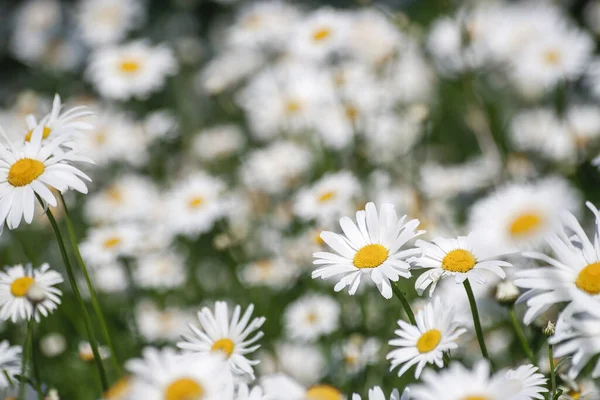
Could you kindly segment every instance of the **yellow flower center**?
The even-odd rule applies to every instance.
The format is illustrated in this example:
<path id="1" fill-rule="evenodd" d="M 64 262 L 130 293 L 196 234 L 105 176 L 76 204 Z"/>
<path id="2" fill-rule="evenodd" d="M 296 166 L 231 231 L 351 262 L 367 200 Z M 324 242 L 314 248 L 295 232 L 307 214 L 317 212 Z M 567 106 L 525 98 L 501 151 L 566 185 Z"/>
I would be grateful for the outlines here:
<path id="1" fill-rule="evenodd" d="M 119 65 L 119 69 L 123 72 L 129 74 L 137 72 L 140 68 L 141 66 L 139 62 L 135 60 L 131 59 L 128 59 L 121 61 Z"/>
<path id="2" fill-rule="evenodd" d="M 232 355 L 233 351 L 234 351 L 235 345 L 233 341 L 227 338 L 226 338 L 216 341 L 212 346 L 211 351 L 215 352 L 219 351 L 223 353 L 228 357 Z"/>
<path id="3" fill-rule="evenodd" d="M 566 394 L 574 400 L 578 400 L 580 398 L 581 392 L 575 391 L 571 391 Z"/>
<path id="4" fill-rule="evenodd" d="M 582 269 L 579 273 L 575 283 L 578 288 L 586 292 L 591 295 L 595 295 L 600 293 L 600 263 L 594 263 L 588 265 Z"/>
<path id="5" fill-rule="evenodd" d="M 118 187 L 112 187 L 107 190 L 107 194 L 110 200 L 111 200 L 116 203 L 121 203 L 123 200 L 123 195 L 121 191 Z"/>
<path id="6" fill-rule="evenodd" d="M 45 168 L 43 163 L 34 159 L 24 158 L 17 161 L 10 167 L 8 175 L 8 182 L 15 187 L 21 187 L 29 184 L 43 174 Z"/>
<path id="7" fill-rule="evenodd" d="M 354 266 L 358 268 L 374 268 L 380 266 L 388 257 L 388 250 L 383 246 L 379 244 L 370 244 L 365 246 L 358 250 L 354 257 L 353 262 Z"/>
<path id="8" fill-rule="evenodd" d="M 468 396 L 463 399 L 464 400 L 489 400 L 489 398 L 484 396 Z"/>
<path id="9" fill-rule="evenodd" d="M 288 100 L 286 104 L 286 112 L 290 114 L 294 114 L 298 112 L 302 109 L 302 105 L 299 101 L 295 100 Z"/>
<path id="10" fill-rule="evenodd" d="M 109 249 L 113 248 L 117 246 L 121 243 L 121 239 L 118 237 L 113 237 L 104 241 L 104 245 L 103 243 L 105 249 Z"/>
<path id="11" fill-rule="evenodd" d="M 346 118 L 352 122 L 355 122 L 357 119 L 359 115 L 359 110 L 355 107 L 351 105 L 349 105 L 345 107 L 345 114 Z"/>
<path id="12" fill-rule="evenodd" d="M 336 196 L 336 192 L 332 191 L 328 191 L 322 194 L 318 197 L 318 201 L 319 203 L 323 203 L 327 202 L 332 199 Z"/>
<path id="13" fill-rule="evenodd" d="M 10 290 L 12 295 L 16 297 L 24 297 L 27 293 L 30 287 L 35 281 L 33 277 L 25 276 L 15 280 L 11 285 Z"/>
<path id="14" fill-rule="evenodd" d="M 514 219 L 509 228 L 510 236 L 516 237 L 520 237 L 525 236 L 530 234 L 539 228 L 543 221 L 542 217 L 537 213 L 532 212 L 526 213 L 520 215 Z"/>
<path id="15" fill-rule="evenodd" d="M 306 397 L 307 400 L 342 400 L 343 398 L 342 393 L 337 389 L 331 386 L 327 385 L 315 385 L 307 390 Z"/>
<path id="16" fill-rule="evenodd" d="M 44 125 L 42 138 L 45 139 L 50 135 L 52 131 L 50 127 L 45 126 Z M 25 141 L 28 142 L 30 141 L 33 133 L 33 129 L 29 131 L 28 131 L 25 137 Z"/>
<path id="17" fill-rule="evenodd" d="M 171 383 L 167 388 L 165 392 L 165 400 L 200 400 L 204 398 L 204 394 L 205 392 L 203 386 L 196 381 L 192 379 L 188 378 L 181 378 Z"/>
<path id="18" fill-rule="evenodd" d="M 441 332 L 436 329 L 432 329 L 423 334 L 418 340 L 416 346 L 420 353 L 427 353 L 435 349 L 440 342 L 442 337 Z"/>
<path id="19" fill-rule="evenodd" d="M 313 239 L 316 244 L 320 246 L 326 245 L 323 239 L 321 238 L 320 233 L 321 233 L 319 230 L 318 232 L 314 234 Z"/>
<path id="20" fill-rule="evenodd" d="M 198 196 L 191 198 L 188 203 L 188 206 L 193 209 L 195 209 L 201 207 L 205 202 L 205 198 L 201 196 Z"/>
<path id="21" fill-rule="evenodd" d="M 307 316 L 307 321 L 311 324 L 315 323 L 317 320 L 317 316 L 314 312 L 310 312 Z"/>
<path id="22" fill-rule="evenodd" d="M 103 399 L 108 400 L 118 400 L 128 391 L 130 382 L 130 378 L 126 377 L 120 379 L 109 388 L 104 394 Z"/>
<path id="23" fill-rule="evenodd" d="M 329 28 L 323 28 L 319 29 L 313 33 L 312 37 L 314 41 L 319 42 L 324 40 L 330 37 L 332 32 Z"/>
<path id="24" fill-rule="evenodd" d="M 557 65 L 560 61 L 561 59 L 561 55 L 559 51 L 555 50 L 549 50 L 544 53 L 544 60 L 545 60 L 547 64 L 553 65 Z"/>
<path id="25" fill-rule="evenodd" d="M 460 249 L 456 249 L 446 254 L 442 261 L 442 268 L 447 271 L 465 273 L 471 270 L 476 264 L 476 260 L 472 253 L 466 250 Z"/>

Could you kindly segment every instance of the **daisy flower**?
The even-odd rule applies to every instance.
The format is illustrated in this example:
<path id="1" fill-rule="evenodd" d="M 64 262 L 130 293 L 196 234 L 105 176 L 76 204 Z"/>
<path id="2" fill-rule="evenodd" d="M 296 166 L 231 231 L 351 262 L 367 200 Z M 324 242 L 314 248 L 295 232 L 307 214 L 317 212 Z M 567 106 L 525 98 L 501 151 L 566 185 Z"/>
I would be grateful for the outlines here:
<path id="1" fill-rule="evenodd" d="M 33 269 L 30 264 L 25 267 L 21 265 L 17 265 L 8 268 L 4 271 L 0 271 L 0 320 L 10 320 L 15 323 L 18 319 L 24 319 L 28 320 L 33 317 L 38 323 L 40 320 L 40 315 L 45 317 L 55 310 L 61 302 L 60 297 L 63 293 L 53 286 L 63 282 L 63 278 L 58 272 L 51 270 L 48 264 L 44 264 L 38 269 Z M 34 287 L 43 294 L 43 299 L 34 305 L 27 297 L 28 292 Z"/>
<path id="2" fill-rule="evenodd" d="M 426 365 L 435 363 L 440 368 L 444 366 L 443 357 L 444 353 L 457 348 L 457 339 L 467 330 L 459 327 L 454 318 L 453 309 L 445 306 L 440 298 L 436 298 L 417 313 L 416 318 L 417 325 L 413 326 L 402 320 L 398 320 L 399 330 L 394 331 L 398 338 L 389 341 L 389 345 L 400 347 L 388 353 L 387 359 L 391 361 L 391 370 L 402 364 L 397 376 L 403 376 L 413 365 L 417 365 L 414 376 L 418 379 Z"/>
<path id="3" fill-rule="evenodd" d="M 385 400 L 387 399 L 382 389 L 378 386 L 375 387 L 369 390 L 368 395 L 368 400 Z M 405 396 L 400 397 L 400 392 L 396 389 L 390 394 L 390 400 L 404 400 Z M 362 397 L 358 394 L 353 394 L 352 400 L 362 400 Z"/>
<path id="4" fill-rule="evenodd" d="M 0 389 L 6 388 L 17 382 L 15 375 L 21 374 L 21 358 L 22 346 L 11 346 L 8 341 L 5 340 L 0 342 Z M 12 381 L 11 383 L 8 379 L 6 375 L 8 375 Z"/>
<path id="5" fill-rule="evenodd" d="M 396 282 L 401 277 L 410 278 L 410 265 L 404 260 L 419 253 L 417 249 L 400 250 L 408 241 L 425 232 L 416 230 L 419 224 L 418 220 L 411 220 L 405 223 L 406 215 L 399 219 L 392 204 L 382 204 L 379 214 L 373 202 L 369 202 L 364 209 L 356 213 L 356 224 L 348 217 L 344 217 L 339 221 L 344 235 L 326 231 L 321 233 L 321 237 L 337 254 L 326 252 L 317 252 L 312 255 L 316 258 L 312 263 L 321 266 L 312 273 L 313 279 L 317 278 L 326 279 L 336 276 L 342 276 L 333 289 L 338 292 L 349 286 L 349 294 L 354 295 L 359 288 L 363 275 L 367 275 L 376 285 L 383 296 L 387 299 L 392 298 L 392 291 L 391 282 Z"/>
<path id="6" fill-rule="evenodd" d="M 162 45 L 154 46 L 143 40 L 137 40 L 126 44 L 106 46 L 100 48 L 91 54 L 87 74 L 88 78 L 94 85 L 101 96 L 111 99 L 122 100 L 127 100 L 133 97 L 143 99 L 163 87 L 168 76 L 174 75 L 178 69 L 178 64 L 170 48 Z"/>
<path id="7" fill-rule="evenodd" d="M 139 25 L 145 18 L 145 9 L 139 0 L 85 0 L 79 3 L 78 11 L 76 16 L 79 29 L 81 33 L 81 37 L 86 44 L 90 46 L 104 45 L 116 42 L 124 38 L 128 32 Z"/>
<path id="8" fill-rule="evenodd" d="M 30 141 L 26 142 L 22 148 L 15 147 L 12 143 L 8 142 L 8 148 L 0 145 L 0 223 L 3 228 L 5 221 L 10 229 L 16 229 L 23 218 L 27 224 L 32 223 L 36 201 L 36 195 L 53 207 L 57 207 L 57 200 L 49 189 L 55 189 L 63 193 L 70 189 L 76 190 L 82 193 L 87 193 L 87 188 L 82 179 L 92 181 L 89 177 L 74 166 L 73 162 L 81 162 L 94 163 L 91 159 L 84 157 L 73 151 L 56 154 L 54 153 L 63 142 L 64 138 L 58 138 L 47 143 L 42 143 L 44 124 L 40 123 L 34 130 Z"/>
<path id="9" fill-rule="evenodd" d="M 262 381 L 262 385 L 268 398 L 272 400 L 345 400 L 343 394 L 335 387 L 328 385 L 321 384 L 312 386 L 307 388 L 286 375 L 280 374 L 265 376 Z"/>
<path id="10" fill-rule="evenodd" d="M 544 375 L 538 372 L 538 367 L 530 364 L 526 365 L 522 365 L 515 369 L 507 370 L 504 376 L 504 385 L 509 392 L 509 400 L 522 400 L 543 399 L 545 398 L 543 394 L 549 391 L 546 387 L 547 381 Z"/>
<path id="11" fill-rule="evenodd" d="M 524 323 L 529 324 L 538 316 L 555 304 L 568 302 L 570 310 L 585 310 L 597 315 L 600 305 L 600 216 L 596 208 L 588 201 L 587 206 L 595 213 L 596 225 L 593 242 L 588 237 L 577 220 L 572 214 L 565 212 L 562 219 L 563 225 L 561 229 L 547 238 L 547 243 L 555 255 L 555 258 L 536 252 L 525 252 L 524 256 L 541 261 L 547 265 L 529 269 L 517 271 L 514 283 L 519 287 L 527 290 L 518 301 L 526 303 L 528 308 L 524 318 Z"/>
<path id="12" fill-rule="evenodd" d="M 207 354 L 201 357 L 191 354 L 177 354 L 174 350 L 167 348 L 160 350 L 153 348 L 146 348 L 143 352 L 143 358 L 131 360 L 126 363 L 126 368 L 133 373 L 136 381 L 131 393 L 131 398 L 150 400 L 174 400 L 187 399 L 218 400 L 233 400 L 233 379 L 226 364 L 220 356 Z"/>
<path id="13" fill-rule="evenodd" d="M 481 284 L 487 283 L 486 270 L 504 279 L 506 275 L 501 267 L 513 267 L 509 262 L 491 259 L 492 257 L 484 256 L 485 252 L 479 248 L 478 242 L 474 240 L 474 234 L 467 236 L 461 236 L 455 239 L 437 238 L 429 242 L 418 240 L 415 245 L 422 250 L 421 256 L 412 258 L 408 261 L 415 263 L 414 268 L 426 269 L 415 282 L 415 288 L 420 295 L 429 287 L 429 295 L 432 295 L 438 281 L 448 276 L 453 276 L 457 284 L 463 283 L 466 279 L 471 278 Z"/>
<path id="14" fill-rule="evenodd" d="M 180 348 L 192 352 L 201 354 L 218 353 L 226 356 L 231 371 L 236 375 L 254 376 L 253 366 L 257 365 L 259 361 L 247 359 L 246 355 L 255 352 L 260 346 L 256 342 L 264 336 L 263 332 L 258 330 L 264 323 L 266 319 L 262 317 L 251 319 L 254 306 L 250 305 L 241 316 L 241 306 L 236 305 L 230 320 L 227 303 L 219 301 L 215 303 L 215 313 L 205 306 L 197 315 L 200 322 L 200 329 L 192 324 L 188 325 L 193 335 L 181 335 L 184 340 L 176 345 Z"/>
<path id="15" fill-rule="evenodd" d="M 242 382 L 238 387 L 236 395 L 235 400 L 266 400 L 267 398 L 263 393 L 262 387 L 256 386 L 252 389 L 249 389 L 248 385 Z"/>
<path id="16" fill-rule="evenodd" d="M 340 312 L 340 306 L 338 302 L 332 298 L 328 296 L 317 294 L 309 294 L 297 300 L 289 305 L 284 313 L 284 321 L 286 330 L 288 337 L 295 340 L 314 341 L 321 336 L 330 334 L 338 328 Z"/>
<path id="17" fill-rule="evenodd" d="M 141 238 L 141 233 L 139 227 L 135 225 L 125 223 L 120 225 L 89 228 L 87 236 L 81 243 L 80 248 L 81 254 L 85 261 L 89 263 L 93 266 L 101 266 L 113 263 L 120 257 L 132 256 L 139 245 Z"/>
<path id="18" fill-rule="evenodd" d="M 326 375 L 329 364 L 325 357 L 321 348 L 314 344 L 286 343 L 276 343 L 275 353 L 277 357 L 277 365 L 282 373 L 289 375 L 303 385 L 308 386 L 314 385 L 318 382 Z"/>

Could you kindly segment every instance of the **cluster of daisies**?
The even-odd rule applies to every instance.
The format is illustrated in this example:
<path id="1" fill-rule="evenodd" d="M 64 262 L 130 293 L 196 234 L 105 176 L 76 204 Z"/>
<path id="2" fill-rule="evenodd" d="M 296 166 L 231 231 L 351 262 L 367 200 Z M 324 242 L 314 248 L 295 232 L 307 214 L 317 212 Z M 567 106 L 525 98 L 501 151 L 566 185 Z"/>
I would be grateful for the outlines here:
<path id="1" fill-rule="evenodd" d="M 543 1 L 484 0 L 442 10 L 426 2 L 330 6 L 279 0 L 180 0 L 161 4 L 140 0 L 31 0 L 0 7 L 10 81 L 4 82 L 0 126 L 0 398 L 136 400 L 400 400 L 596 400 L 600 395 L 593 380 L 600 378 L 600 211 L 585 198 L 596 203 L 600 142 L 600 59 L 596 41 L 600 31 L 600 0 L 580 5 Z M 46 90 L 57 87 L 63 97 L 49 97 Z"/>

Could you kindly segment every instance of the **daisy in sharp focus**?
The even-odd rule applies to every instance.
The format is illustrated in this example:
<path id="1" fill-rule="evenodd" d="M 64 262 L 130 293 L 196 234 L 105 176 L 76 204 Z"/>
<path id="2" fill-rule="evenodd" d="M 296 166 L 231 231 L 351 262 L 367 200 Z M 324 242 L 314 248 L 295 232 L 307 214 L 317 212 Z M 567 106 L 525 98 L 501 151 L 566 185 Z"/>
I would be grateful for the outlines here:
<path id="1" fill-rule="evenodd" d="M 397 376 L 403 376 L 413 365 L 417 365 L 414 376 L 418 379 L 427 364 L 435 364 L 440 368 L 444 367 L 443 354 L 458 347 L 456 341 L 467 330 L 459 327 L 454 318 L 453 309 L 445 306 L 439 298 L 435 298 L 416 314 L 416 327 L 402 320 L 397 321 L 401 329 L 394 331 L 398 337 L 389 341 L 389 345 L 400 347 L 388 353 L 387 359 L 391 361 L 391 371 L 402 364 Z"/>
<path id="2" fill-rule="evenodd" d="M 11 319 L 12 323 L 20 319 L 28 320 L 33 317 L 36 321 L 40 322 L 40 316 L 47 316 L 56 309 L 61 302 L 60 297 L 63 293 L 53 286 L 63 282 L 63 278 L 58 272 L 51 270 L 48 264 L 44 264 L 38 269 L 34 269 L 29 265 L 25 267 L 21 265 L 17 265 L 0 272 L 0 320 L 6 320 Z M 35 287 L 35 307 L 28 297 L 28 293 Z"/>
<path id="3" fill-rule="evenodd" d="M 358 289 L 363 276 L 367 275 L 376 285 L 383 296 L 387 299 L 392 298 L 392 289 L 390 281 L 395 283 L 401 277 L 410 278 L 410 266 L 406 259 L 417 254 L 420 250 L 416 249 L 400 250 L 406 243 L 425 231 L 415 231 L 419 224 L 418 220 L 411 220 L 405 223 L 406 215 L 399 219 L 392 204 L 383 204 L 378 214 L 374 203 L 368 203 L 364 209 L 356 213 L 356 223 L 348 217 L 344 217 L 339 221 L 344 235 L 326 231 L 321 233 L 321 237 L 337 254 L 326 252 L 317 252 L 312 255 L 316 258 L 312 263 L 320 266 L 312 274 L 313 279 L 317 278 L 326 279 L 333 277 L 341 277 L 333 290 L 340 291 L 348 286 L 350 295 L 354 295 Z"/>
<path id="4" fill-rule="evenodd" d="M 5 340 L 0 342 L 0 390 L 11 386 L 17 382 L 15 375 L 21 374 L 21 360 L 22 346 L 11 346 L 8 341 Z M 7 374 L 10 378 L 11 382 L 7 379 Z"/>
<path id="5" fill-rule="evenodd" d="M 207 354 L 201 357 L 193 354 L 179 354 L 169 348 L 161 350 L 153 348 L 146 348 L 143 352 L 143 358 L 131 360 L 126 363 L 126 368 L 133 373 L 136 381 L 131 390 L 131 398 L 149 400 L 186 400 L 190 399 L 213 400 L 233 400 L 233 378 L 221 356 Z"/>
<path id="6" fill-rule="evenodd" d="M 259 361 L 247 359 L 246 355 L 254 352 L 261 346 L 255 343 L 264 336 L 263 332 L 258 330 L 264 323 L 266 319 L 262 317 L 251 319 L 254 306 L 250 305 L 241 316 L 241 306 L 236 305 L 230 318 L 227 303 L 219 301 L 215 303 L 215 313 L 205 306 L 197 315 L 200 322 L 200 329 L 192 324 L 188 325 L 193 334 L 182 335 L 184 341 L 177 343 L 178 347 L 193 353 L 207 354 L 217 353 L 225 356 L 229 366 L 234 375 L 238 375 L 254 377 L 254 372 L 253 368 Z"/>
<path id="7" fill-rule="evenodd" d="M 452 276 L 458 284 L 463 283 L 466 279 L 470 278 L 484 285 L 487 281 L 485 270 L 495 274 L 504 279 L 506 275 L 501 267 L 513 267 L 510 263 L 494 259 L 479 248 L 478 244 L 471 233 L 469 236 L 460 236 L 454 239 L 437 238 L 429 242 L 418 240 L 415 245 L 422 250 L 421 256 L 412 258 L 408 261 L 414 263 L 413 268 L 427 270 L 416 279 L 415 287 L 420 295 L 429 287 L 429 295 L 431 296 L 436 287 L 438 281 L 448 276 Z"/>
<path id="8" fill-rule="evenodd" d="M 539 373 L 539 368 L 531 364 L 526 365 L 522 365 L 515 369 L 511 369 L 505 372 L 503 380 L 503 384 L 509 393 L 508 400 L 521 400 L 544 399 L 543 393 L 549 392 L 546 386 L 547 384 L 547 380 L 543 374 Z"/>
<path id="9" fill-rule="evenodd" d="M 0 223 L 3 227 L 5 222 L 11 230 L 18 227 L 23 218 L 28 225 L 32 222 L 36 200 L 36 195 L 51 206 L 57 207 L 57 200 L 49 189 L 55 189 L 63 193 L 70 189 L 76 190 L 82 193 L 87 193 L 87 188 L 83 180 L 92 181 L 89 177 L 74 166 L 75 162 L 93 163 L 92 160 L 73 151 L 62 152 L 56 155 L 55 152 L 63 142 L 64 137 L 59 137 L 46 143 L 42 143 L 44 125 L 42 121 L 33 131 L 31 139 L 22 146 L 18 148 L 8 141 L 8 147 L 0 146 Z M 0 127 L 0 133 L 6 136 Z"/>
<path id="10" fill-rule="evenodd" d="M 595 215 L 596 222 L 593 243 L 588 237 L 576 218 L 568 212 L 563 213 L 563 227 L 555 233 L 547 237 L 547 242 L 554 254 L 554 258 L 538 252 L 526 252 L 524 256 L 543 262 L 545 266 L 517 271 L 514 283 L 519 287 L 527 290 L 518 301 L 526 303 L 528 308 L 524 318 L 524 323 L 529 324 L 536 318 L 555 304 L 562 303 L 568 303 L 569 312 L 585 310 L 597 316 L 600 312 L 600 216 L 598 211 L 589 201 L 587 205 Z"/>

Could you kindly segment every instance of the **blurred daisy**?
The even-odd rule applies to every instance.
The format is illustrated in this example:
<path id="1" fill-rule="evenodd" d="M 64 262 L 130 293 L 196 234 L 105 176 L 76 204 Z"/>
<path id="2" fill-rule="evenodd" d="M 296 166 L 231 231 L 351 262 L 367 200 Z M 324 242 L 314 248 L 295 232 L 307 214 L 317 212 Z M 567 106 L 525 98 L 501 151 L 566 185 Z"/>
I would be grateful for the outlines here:
<path id="1" fill-rule="evenodd" d="M 315 385 L 307 388 L 286 375 L 280 374 L 265 376 L 262 380 L 262 385 L 268 398 L 272 400 L 344 400 L 345 398 L 341 392 L 335 387 L 328 385 Z"/>
<path id="2" fill-rule="evenodd" d="M 317 345 L 311 344 L 289 343 L 279 343 L 276 345 L 275 352 L 277 356 L 277 365 L 279 371 L 290 376 L 305 386 L 309 386 L 314 385 L 322 379 L 326 374 L 329 363 L 325 358 L 322 350 Z"/>
<path id="3" fill-rule="evenodd" d="M 454 318 L 453 309 L 444 305 L 440 298 L 436 298 L 416 313 L 416 327 L 402 320 L 398 320 L 399 329 L 394 332 L 399 337 L 389 341 L 389 345 L 399 347 L 387 354 L 387 359 L 391 361 L 391 371 L 402 364 L 397 376 L 401 376 L 409 370 L 413 365 L 417 365 L 415 372 L 415 378 L 419 378 L 426 364 L 435 364 L 440 368 L 444 367 L 443 357 L 444 353 L 457 348 L 457 339 L 468 330 L 459 327 Z"/>
<path id="4" fill-rule="evenodd" d="M 185 328 L 188 323 L 195 319 L 195 316 L 191 313 L 186 312 L 177 307 L 160 309 L 156 305 L 150 301 L 143 300 L 138 302 L 135 312 L 135 316 L 140 333 L 148 342 L 159 341 L 163 341 L 176 342 L 186 330 Z"/>
<path id="5" fill-rule="evenodd" d="M 342 215 L 352 211 L 353 203 L 360 191 L 360 184 L 357 178 L 349 171 L 343 171 L 326 175 L 320 179 L 311 186 L 300 190 L 296 196 L 294 203 L 294 213 L 300 218 L 307 221 L 316 219 L 319 224 L 327 225 Z"/>
<path id="6" fill-rule="evenodd" d="M 549 392 L 547 388 L 546 389 L 547 380 L 544 375 L 538 372 L 539 368 L 536 366 L 530 364 L 528 365 L 522 365 L 515 369 L 507 370 L 504 376 L 504 386 L 509 394 L 508 400 L 522 400 L 545 399 L 543 393 Z"/>
<path id="7" fill-rule="evenodd" d="M 353 334 L 344 340 L 339 351 L 339 357 L 342 361 L 345 367 L 345 371 L 349 374 L 356 374 L 364 370 L 367 366 L 376 364 L 379 360 L 379 353 L 382 347 L 379 339 L 374 337 L 366 338 L 358 334 Z"/>
<path id="8" fill-rule="evenodd" d="M 78 345 L 78 352 L 79 358 L 83 361 L 90 362 L 94 362 L 95 358 L 92 347 L 90 342 L 84 341 L 80 341 Z M 98 346 L 98 352 L 101 359 L 105 359 L 109 358 L 111 354 L 109 348 L 106 346 Z"/>
<path id="9" fill-rule="evenodd" d="M 332 298 L 328 296 L 317 294 L 309 294 L 302 297 L 289 305 L 284 313 L 284 319 L 287 336 L 291 339 L 309 341 L 314 341 L 320 336 L 330 334 L 336 330 L 339 324 L 340 306 L 338 302 Z"/>
<path id="10" fill-rule="evenodd" d="M 528 308 L 524 318 L 524 323 L 529 324 L 536 318 L 555 304 L 568 302 L 570 311 L 585 310 L 598 315 L 600 308 L 600 231 L 600 216 L 596 208 L 588 201 L 587 206 L 595 213 L 596 225 L 593 244 L 588 237 L 577 220 L 572 214 L 565 212 L 563 216 L 563 227 L 555 233 L 547 237 L 547 243 L 555 254 L 555 258 L 550 257 L 543 253 L 533 252 L 524 253 L 524 256 L 541 261 L 546 265 L 542 267 L 531 268 L 517 271 L 514 283 L 519 287 L 528 291 L 520 297 L 519 302 L 526 302 Z"/>
<path id="11" fill-rule="evenodd" d="M 134 271 L 134 276 L 136 281 L 140 287 L 158 290 L 166 290 L 176 288 L 184 284 L 186 280 L 187 274 L 184 258 L 177 252 L 171 250 L 141 255 L 136 261 L 136 265 Z"/>
<path id="12" fill-rule="evenodd" d="M 341 50 L 344 42 L 347 37 L 350 27 L 348 16 L 344 13 L 331 8 L 320 8 L 307 16 L 304 21 L 300 22 L 291 40 L 291 52 L 296 55 L 301 59 L 305 58 L 317 60 L 318 61 L 323 60 L 337 51 Z"/>
<path id="13" fill-rule="evenodd" d="M 139 40 L 116 46 L 106 46 L 94 51 L 91 55 L 87 72 L 88 79 L 92 81 L 101 96 L 111 99 L 122 100 L 127 100 L 133 97 L 142 99 L 146 98 L 153 92 L 160 90 L 164 85 L 167 77 L 175 74 L 178 69 L 177 62 L 171 50 L 165 46 L 152 46 L 144 40 Z"/>
<path id="14" fill-rule="evenodd" d="M 392 297 L 391 282 L 396 282 L 401 277 L 410 278 L 410 265 L 404 260 L 419 253 L 418 249 L 399 250 L 408 242 L 425 231 L 415 231 L 419 224 L 419 220 L 411 220 L 405 223 L 406 215 L 399 219 L 392 204 L 383 204 L 378 214 L 374 203 L 367 203 L 365 210 L 356 212 L 356 224 L 349 217 L 344 217 L 339 221 L 344 235 L 326 231 L 321 233 L 321 237 L 337 254 L 326 252 L 317 252 L 312 255 L 317 259 L 313 263 L 320 266 L 312 274 L 313 279 L 317 278 L 326 279 L 341 275 L 341 279 L 335 286 L 334 291 L 339 291 L 349 286 L 349 294 L 354 295 L 358 289 L 363 275 L 367 275 L 376 285 L 383 296 L 387 299 Z"/>
<path id="15" fill-rule="evenodd" d="M 60 154 L 55 154 L 56 149 L 62 144 L 62 139 L 58 138 L 47 143 L 42 143 L 44 124 L 39 124 L 34 130 L 30 141 L 26 142 L 22 148 L 16 148 L 10 141 L 7 148 L 0 145 L 0 223 L 2 227 L 6 223 L 10 229 L 16 229 L 20 224 L 23 218 L 28 225 L 32 222 L 36 203 L 36 195 L 53 207 L 57 207 L 57 200 L 49 189 L 55 189 L 63 193 L 70 189 L 76 190 L 82 193 L 87 193 L 88 189 L 82 179 L 92 181 L 89 177 L 74 166 L 73 162 L 80 162 L 93 163 L 93 161 L 73 151 L 64 152 Z"/>
<path id="16" fill-rule="evenodd" d="M 0 341 L 0 390 L 14 385 L 17 381 L 15 376 L 21 373 L 21 360 L 22 346 L 10 346 L 10 343 L 6 340 Z M 6 374 L 10 378 L 11 382 L 8 380 Z"/>
<path id="17" fill-rule="evenodd" d="M 213 161 L 223 159 L 233 155 L 240 151 L 246 141 L 243 132 L 239 126 L 231 124 L 232 125 L 220 125 L 205 129 L 197 134 L 194 138 L 192 145 L 192 150 L 202 161 Z"/>
<path id="18" fill-rule="evenodd" d="M 178 182 L 166 195 L 166 205 L 168 216 L 167 224 L 169 229 L 174 233 L 192 237 L 211 230 L 216 221 L 225 215 L 226 207 L 223 195 L 225 188 L 224 182 L 203 172 L 195 172 L 194 174 Z"/>
<path id="19" fill-rule="evenodd" d="M 369 390 L 368 395 L 368 400 L 387 400 L 387 399 L 382 389 L 378 386 L 375 387 Z M 400 394 L 398 390 L 394 389 L 390 396 L 389 400 L 401 400 Z M 352 400 L 362 400 L 362 397 L 358 394 L 353 394 Z M 406 396 L 402 396 L 402 400 L 404 400 Z"/>
<path id="20" fill-rule="evenodd" d="M 276 290 L 281 290 L 287 287 L 291 284 L 296 281 L 301 272 L 296 265 L 292 264 L 287 260 L 282 258 L 271 258 L 255 261 L 243 266 L 240 272 L 240 278 L 246 285 L 253 286 L 266 286 Z"/>
<path id="21" fill-rule="evenodd" d="M 449 276 L 453 276 L 457 284 L 463 283 L 466 279 L 470 278 L 481 284 L 485 284 L 487 279 L 484 271 L 488 271 L 503 279 L 507 276 L 501 267 L 512 267 L 511 263 L 493 259 L 494 257 L 486 254 L 481 249 L 472 233 L 468 236 L 460 236 L 455 239 L 437 238 L 429 242 L 418 240 L 415 245 L 422 250 L 421 256 L 410 259 L 416 269 L 427 269 L 416 279 L 415 288 L 420 295 L 429 287 L 429 295 L 432 295 L 439 280 Z"/>
<path id="22" fill-rule="evenodd" d="M 93 266 L 100 266 L 115 262 L 118 258 L 123 257 L 132 256 L 139 245 L 141 238 L 141 233 L 138 227 L 130 224 L 125 223 L 119 225 L 90 228 L 87 232 L 87 237 L 81 242 L 80 247 L 81 254 L 85 261 Z"/>
<path id="23" fill-rule="evenodd" d="M 241 383 L 238 387 L 236 395 L 235 400 L 267 400 L 267 397 L 263 393 L 262 387 L 256 386 L 250 390 L 246 383 Z"/>
<path id="24" fill-rule="evenodd" d="M 63 278 L 58 272 L 51 270 L 48 264 L 43 264 L 39 269 L 35 269 L 28 265 L 25 267 L 21 265 L 16 265 L 12 267 L 8 267 L 5 271 L 0 271 L 0 320 L 6 320 L 11 319 L 12 323 L 20 319 L 27 320 L 34 318 L 38 323 L 40 320 L 40 316 L 47 316 L 56 309 L 61 302 L 60 297 L 63 293 L 53 286 L 63 282 Z M 28 294 L 32 288 L 36 288 L 36 303 L 34 304 L 28 298 Z"/>
<path id="25" fill-rule="evenodd" d="M 253 366 L 257 365 L 260 361 L 250 360 L 245 356 L 254 352 L 261 346 L 255 343 L 265 335 L 259 329 L 264 323 L 266 319 L 262 317 L 251 319 L 254 306 L 250 305 L 241 316 L 241 306 L 236 305 L 230 320 L 227 303 L 218 301 L 215 305 L 215 313 L 205 306 L 197 315 L 200 322 L 200 328 L 189 323 L 192 334 L 182 335 L 183 341 L 178 343 L 179 348 L 195 353 L 205 354 L 216 353 L 224 355 L 232 372 L 236 375 L 240 375 L 254 377 Z"/>
<path id="26" fill-rule="evenodd" d="M 145 10 L 139 0 L 85 0 L 80 2 L 77 17 L 78 26 L 81 33 L 81 37 L 87 45 L 91 46 L 104 45 L 116 42 L 124 38 L 128 32 L 137 26 L 144 20 L 145 14 Z"/>
<path id="27" fill-rule="evenodd" d="M 130 377 L 124 377 L 116 381 L 103 395 L 102 400 L 125 400 L 130 398 L 131 392 L 134 385 L 133 379 Z"/>
<path id="28" fill-rule="evenodd" d="M 562 387 L 564 393 L 557 400 L 592 400 L 596 399 L 600 395 L 600 391 L 597 387 L 594 381 L 590 379 L 586 379 L 578 381 L 574 381 L 570 380 L 566 377 L 563 377 L 566 385 Z"/>
<path id="29" fill-rule="evenodd" d="M 126 368 L 134 374 L 136 383 L 132 389 L 131 398 L 150 400 L 172 400 L 191 399 L 214 400 L 233 400 L 233 379 L 226 364 L 220 356 L 207 354 L 202 357 L 191 354 L 177 354 L 174 350 L 167 348 L 160 350 L 153 348 L 146 348 L 143 352 L 143 358 L 131 360 L 126 363 Z"/>
<path id="30" fill-rule="evenodd" d="M 565 210 L 574 211 L 578 209 L 579 202 L 578 195 L 566 180 L 556 177 L 551 177 L 532 184 L 510 184 L 499 189 L 487 197 L 477 202 L 471 209 L 469 215 L 469 227 L 482 246 L 499 253 L 513 252 L 519 249 L 527 249 L 538 248 L 544 241 L 545 237 L 560 228 L 561 213 Z"/>

